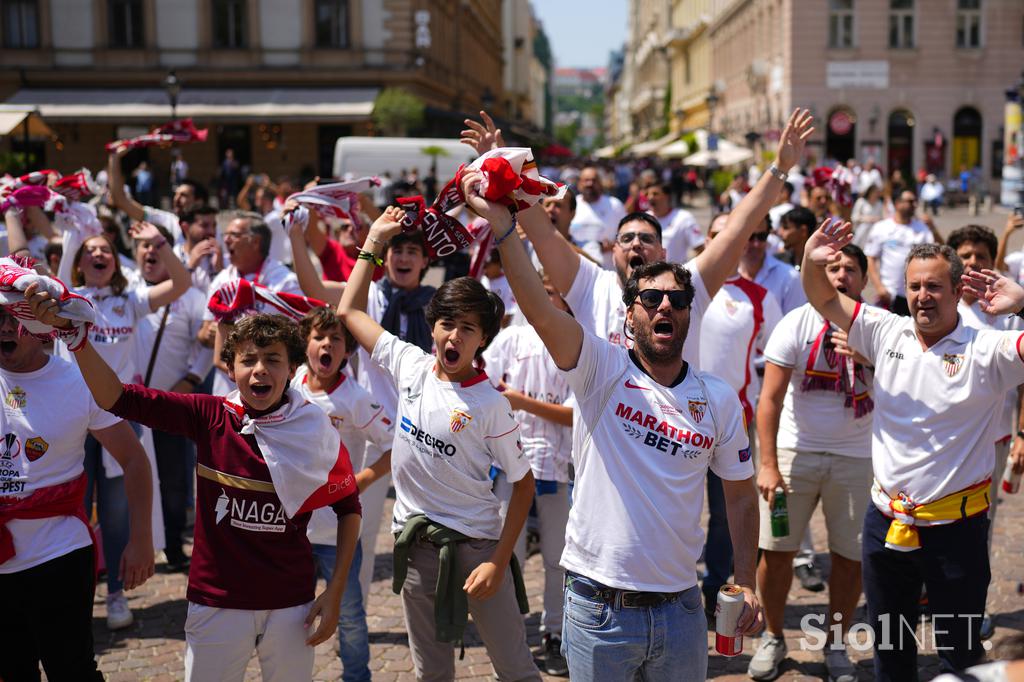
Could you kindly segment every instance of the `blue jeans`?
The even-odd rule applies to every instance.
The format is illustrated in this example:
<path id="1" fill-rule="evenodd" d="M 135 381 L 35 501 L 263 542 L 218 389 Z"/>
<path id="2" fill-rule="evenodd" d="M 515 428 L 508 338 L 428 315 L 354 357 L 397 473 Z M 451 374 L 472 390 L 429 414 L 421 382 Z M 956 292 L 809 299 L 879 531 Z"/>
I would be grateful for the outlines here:
<path id="1" fill-rule="evenodd" d="M 717 594 L 720 588 L 728 582 L 732 572 L 733 554 L 724 494 L 721 478 L 709 470 L 707 476 L 707 487 L 709 514 L 708 527 L 704 551 L 705 573 L 702 588 L 707 604 L 714 605 L 717 601 Z"/>
<path id="2" fill-rule="evenodd" d="M 106 581 L 109 595 L 122 590 L 123 584 L 119 572 L 121 559 L 129 537 L 129 510 L 123 475 L 111 478 L 107 478 L 102 459 L 102 446 L 93 436 L 88 435 L 85 442 L 84 468 L 87 475 L 87 484 L 84 502 L 87 518 L 91 518 L 94 489 L 96 494 L 98 520 L 100 524 L 103 554 L 106 570 Z"/>
<path id="3" fill-rule="evenodd" d="M 368 665 L 370 658 L 367 623 L 359 577 L 362 558 L 361 542 L 357 542 L 342 598 L 338 624 L 339 654 L 343 669 L 342 678 L 343 682 L 367 682 L 372 679 Z M 314 560 L 319 574 L 329 581 L 333 573 L 337 550 L 334 545 L 312 544 Z"/>
<path id="4" fill-rule="evenodd" d="M 564 595 L 563 641 L 562 653 L 566 657 L 572 682 L 619 682 L 636 679 L 651 682 L 707 679 L 707 621 L 703 610 L 700 589 L 695 586 L 683 592 L 675 600 L 656 607 L 630 608 L 614 607 L 599 599 L 583 597 L 566 588 Z M 600 584 L 575 574 L 572 579 L 601 589 Z"/>

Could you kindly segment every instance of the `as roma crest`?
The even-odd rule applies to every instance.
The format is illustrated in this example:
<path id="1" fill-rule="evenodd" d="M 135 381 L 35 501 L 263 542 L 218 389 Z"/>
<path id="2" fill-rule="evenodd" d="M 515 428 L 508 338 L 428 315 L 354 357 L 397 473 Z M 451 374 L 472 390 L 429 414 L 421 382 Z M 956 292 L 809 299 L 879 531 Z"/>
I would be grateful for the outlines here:
<path id="1" fill-rule="evenodd" d="M 942 360 L 945 371 L 948 376 L 951 377 L 955 376 L 960 370 L 963 365 L 964 359 L 964 354 L 944 354 Z"/>
<path id="2" fill-rule="evenodd" d="M 688 410 L 690 415 L 697 423 L 701 422 L 705 414 L 708 402 L 700 400 L 688 399 Z"/>
<path id="3" fill-rule="evenodd" d="M 24 447 L 26 455 L 29 461 L 34 461 L 40 458 L 47 452 L 49 445 L 42 437 L 34 437 L 27 440 Z"/>
<path id="4" fill-rule="evenodd" d="M 459 433 L 472 421 L 473 417 L 459 409 L 454 409 L 451 415 L 450 430 L 454 433 Z"/>

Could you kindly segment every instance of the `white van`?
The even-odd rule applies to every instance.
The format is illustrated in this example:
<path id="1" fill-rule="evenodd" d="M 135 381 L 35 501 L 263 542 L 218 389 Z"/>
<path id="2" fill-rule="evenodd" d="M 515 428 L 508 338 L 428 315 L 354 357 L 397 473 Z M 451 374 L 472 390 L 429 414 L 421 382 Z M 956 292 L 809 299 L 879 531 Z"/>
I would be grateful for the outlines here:
<path id="1" fill-rule="evenodd" d="M 402 170 L 418 169 L 420 178 L 427 176 L 432 163 L 432 157 L 422 152 L 425 147 L 439 147 L 446 152 L 437 156 L 437 178 L 441 185 L 454 176 L 460 166 L 475 159 L 477 155 L 472 148 L 455 140 L 443 138 L 414 138 L 358 137 L 339 137 L 335 148 L 333 168 L 334 177 L 343 179 L 348 172 L 357 178 L 369 175 L 382 176 L 388 170 L 392 179 L 397 179 Z"/>

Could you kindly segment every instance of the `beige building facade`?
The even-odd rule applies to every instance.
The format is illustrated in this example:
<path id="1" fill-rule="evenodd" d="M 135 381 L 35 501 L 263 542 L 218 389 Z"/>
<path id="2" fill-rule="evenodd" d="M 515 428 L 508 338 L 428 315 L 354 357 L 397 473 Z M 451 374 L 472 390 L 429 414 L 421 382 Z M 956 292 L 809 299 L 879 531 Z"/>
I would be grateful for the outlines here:
<path id="1" fill-rule="evenodd" d="M 96 168 L 104 163 L 103 143 L 170 120 L 170 99 L 162 83 L 172 69 L 182 85 L 175 114 L 194 117 L 198 126 L 210 129 L 210 144 L 182 147 L 191 174 L 201 181 L 211 181 L 227 148 L 232 148 L 242 164 L 272 175 L 329 175 L 335 139 L 344 135 L 373 134 L 371 113 L 375 96 L 385 87 L 400 87 L 416 95 L 426 104 L 425 134 L 456 135 L 464 116 L 487 106 L 506 122 L 526 121 L 531 115 L 531 64 L 516 62 L 514 75 L 505 72 L 506 17 L 514 18 L 513 39 L 524 38 L 523 52 L 529 54 L 529 2 L 516 2 L 507 16 L 501 0 L 120 0 L 17 0 L 0 18 L 0 102 L 36 109 L 56 135 L 49 138 L 30 138 L 29 145 L 39 164 L 67 171 L 83 165 Z M 152 149 L 150 160 L 155 168 L 168 168 L 168 151 Z M 25 142 L 16 130 L 3 141 L 9 151 L 20 151 Z M 506 80 L 516 86 L 515 97 L 505 95 Z"/>
<path id="2" fill-rule="evenodd" d="M 712 78 L 724 84 L 717 108 L 715 128 L 734 141 L 751 143 L 758 149 L 771 149 L 792 107 L 808 107 L 815 113 L 819 125 L 808 149 L 812 161 L 874 158 L 887 172 L 899 167 L 906 175 L 922 169 L 947 177 L 958 175 L 961 168 L 981 167 L 985 178 L 994 178 L 1001 166 L 1001 145 L 1005 90 L 1015 85 L 1024 64 L 1024 3 L 1017 0 L 823 0 L 815 3 L 792 0 L 733 0 L 724 3 L 708 29 L 712 47 Z"/>

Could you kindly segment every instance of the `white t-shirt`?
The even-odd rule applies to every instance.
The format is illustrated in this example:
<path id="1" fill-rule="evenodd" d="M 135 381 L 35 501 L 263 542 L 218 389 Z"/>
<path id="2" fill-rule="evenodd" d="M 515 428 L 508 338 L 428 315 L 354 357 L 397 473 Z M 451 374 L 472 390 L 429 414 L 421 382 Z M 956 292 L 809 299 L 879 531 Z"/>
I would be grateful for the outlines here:
<path id="1" fill-rule="evenodd" d="M 626 307 L 622 300 L 623 291 L 617 274 L 613 271 L 603 269 L 584 258 L 580 258 L 578 271 L 565 300 L 583 329 L 615 344 L 628 348 L 632 348 L 632 340 L 626 338 L 624 331 Z M 690 325 L 682 357 L 692 365 L 699 366 L 700 352 L 701 322 L 711 300 L 695 262 L 691 261 L 684 266 L 690 272 L 694 295 L 690 310 Z"/>
<path id="2" fill-rule="evenodd" d="M 726 382 L 738 395 L 748 423 L 752 423 L 761 384 L 756 371 L 755 360 L 762 352 L 772 332 L 782 317 L 781 310 L 773 295 L 763 287 L 741 277 L 736 277 L 727 281 L 715 296 L 703 317 L 701 328 L 700 370 L 713 374 Z"/>
<path id="3" fill-rule="evenodd" d="M 369 353 L 360 347 L 357 353 L 357 370 L 355 374 L 358 384 L 372 394 L 375 400 L 383 405 L 387 414 L 397 414 L 398 402 L 398 394 L 391 373 L 374 361 Z M 369 287 L 366 312 L 369 317 L 378 322 L 382 320 L 389 302 L 377 282 L 371 282 Z M 408 316 L 400 312 L 399 326 L 403 336 L 407 330 Z"/>
<path id="4" fill-rule="evenodd" d="M 601 241 L 611 241 L 615 239 L 619 222 L 625 215 L 624 205 L 617 198 L 603 195 L 596 202 L 590 203 L 581 198 L 577 203 L 577 208 L 569 229 L 571 238 L 589 255 L 606 268 L 613 267 L 611 252 L 601 252 Z"/>
<path id="5" fill-rule="evenodd" d="M 392 530 L 397 533 L 411 516 L 422 513 L 433 521 L 473 538 L 498 540 L 502 526 L 498 499 L 493 494 L 489 468 L 493 465 L 501 469 L 512 483 L 518 481 L 531 470 L 519 440 L 519 429 L 507 399 L 492 387 L 484 373 L 461 384 L 441 381 L 435 374 L 435 357 L 385 331 L 374 348 L 373 359 L 389 371 L 401 397 L 396 415 L 397 425 L 392 450 L 392 478 L 396 493 Z"/>
<path id="6" fill-rule="evenodd" d="M 765 288 L 774 296 L 785 314 L 807 302 L 806 296 L 801 283 L 799 272 L 792 266 L 777 259 L 773 256 L 767 254 L 761 268 L 755 276 L 754 281 Z"/>
<path id="7" fill-rule="evenodd" d="M 912 319 L 861 305 L 857 308 L 849 335 L 849 343 L 875 364 L 872 454 L 875 479 L 891 497 L 903 491 L 914 503 L 926 503 L 967 488 L 991 477 L 994 469 L 994 443 L 999 436 L 1004 394 L 1024 381 L 1024 364 L 1018 355 L 1021 333 L 971 329 L 960 321 L 954 331 L 925 351 L 921 348 Z M 874 500 L 879 509 L 888 510 L 885 501 L 880 498 Z"/>
<path id="8" fill-rule="evenodd" d="M 884 185 L 881 173 L 876 167 L 869 170 L 862 170 L 857 179 L 857 191 L 859 195 L 866 195 L 869 189 L 873 186 L 882 189 Z"/>
<path id="9" fill-rule="evenodd" d="M 303 398 L 321 408 L 328 416 L 332 424 L 338 431 L 349 455 L 353 472 L 357 473 L 377 461 L 384 452 L 391 448 L 393 438 L 394 413 L 389 413 L 363 388 L 344 374 L 340 374 L 340 382 L 327 391 L 315 392 L 310 389 L 308 383 L 308 367 L 304 364 L 297 369 L 291 385 Z M 307 535 L 312 543 L 334 545 L 337 537 L 337 517 L 331 509 L 324 507 L 314 511 L 310 520 Z"/>
<path id="10" fill-rule="evenodd" d="M 161 209 L 145 206 L 143 208 L 145 221 L 164 228 L 172 235 L 173 242 L 177 244 L 183 243 L 185 239 L 184 231 L 181 228 L 179 219 L 176 214 Z"/>
<path id="11" fill-rule="evenodd" d="M 195 288 L 189 288 L 184 295 L 171 303 L 159 349 L 158 348 L 149 387 L 160 390 L 169 390 L 189 373 L 203 380 L 213 365 L 213 349 L 203 347 L 197 337 L 202 324 L 207 301 L 206 295 Z M 139 374 L 144 379 L 164 312 L 164 307 L 141 318 L 137 327 L 137 365 Z"/>
<path id="12" fill-rule="evenodd" d="M 647 212 L 658 219 L 662 229 L 661 241 L 666 251 L 666 260 L 671 262 L 684 263 L 689 260 L 691 250 L 704 244 L 705 238 L 697 221 L 691 212 L 678 208 L 673 208 L 665 217 L 658 217 L 651 211 Z"/>
<path id="13" fill-rule="evenodd" d="M 119 295 L 113 294 L 109 287 L 95 288 L 86 286 L 73 288 L 73 292 L 88 299 L 93 303 L 96 313 L 96 321 L 89 331 L 89 340 L 103 359 L 115 372 L 122 383 L 137 383 L 140 375 L 145 368 L 139 369 L 137 358 L 137 327 L 145 317 L 151 313 L 148 288 L 143 285 L 136 287 L 128 287 Z M 64 344 L 56 344 L 54 353 L 69 360 L 70 353 Z"/>
<path id="14" fill-rule="evenodd" d="M 626 350 L 585 332 L 577 366 L 566 374 L 579 406 L 574 412 L 573 450 L 576 478 L 561 566 L 617 589 L 666 592 L 683 591 L 697 583 L 696 564 L 705 541 L 700 519 L 708 468 L 725 480 L 745 480 L 754 474 L 741 407 L 734 391 L 719 378 L 685 368 L 686 376 L 674 388 L 657 384 L 634 363 Z"/>
<path id="15" fill-rule="evenodd" d="M 0 389 L 4 397 L 3 414 L 4 436 L 0 446 L 0 487 L 5 495 L 22 497 L 39 489 L 73 480 L 83 473 L 84 443 L 89 430 L 101 430 L 119 423 L 120 419 L 98 407 L 74 362 L 51 356 L 44 367 L 33 372 L 16 373 L 0 370 Z M 92 544 L 86 526 L 74 517 L 63 516 L 40 519 L 10 520 L 7 525 L 13 536 L 16 557 L 0 565 L 0 574 L 14 573 L 30 568 Z"/>
<path id="16" fill-rule="evenodd" d="M 793 370 L 783 403 L 776 442 L 776 447 L 793 450 L 828 453 L 859 458 L 869 458 L 871 454 L 871 413 L 855 419 L 853 407 L 845 407 L 846 394 L 828 390 L 804 391 L 802 387 L 812 346 L 826 323 L 810 304 L 806 304 L 785 315 L 771 335 L 764 353 L 765 360 L 780 367 Z M 864 367 L 865 384 L 871 385 L 874 370 Z"/>
<path id="17" fill-rule="evenodd" d="M 934 237 L 926 225 L 915 218 L 907 225 L 897 223 L 892 217 L 875 223 L 871 229 L 864 250 L 865 254 L 870 258 L 879 258 L 879 275 L 885 289 L 893 296 L 905 296 L 905 261 L 911 249 L 914 245 L 934 242 Z"/>
<path id="18" fill-rule="evenodd" d="M 1024 331 L 1024 322 L 1017 316 L 992 315 L 982 311 L 978 302 L 967 305 L 962 298 L 958 305 L 958 309 L 964 325 L 977 329 L 993 329 L 1001 331 Z M 1003 413 L 999 423 L 1002 428 L 996 441 L 1011 437 L 1016 431 L 1015 411 L 1018 403 L 1017 390 L 1009 390 L 1003 406 Z M 995 474 L 1000 476 L 1002 471 Z"/>
<path id="19" fill-rule="evenodd" d="M 502 300 L 505 308 L 505 316 L 516 315 L 518 308 L 515 297 L 507 278 L 503 275 L 493 279 L 486 277 L 481 277 L 481 283 L 485 288 L 494 293 Z"/>
<path id="20" fill-rule="evenodd" d="M 1024 283 L 1024 249 L 1007 255 L 1005 258 L 1007 269 L 1007 275 L 1019 283 Z"/>
<path id="21" fill-rule="evenodd" d="M 483 354 L 488 374 L 494 382 L 504 381 L 507 386 L 537 400 L 558 405 L 564 404 L 571 393 L 565 376 L 558 369 L 535 329 L 530 324 L 504 328 Z M 515 415 L 521 427 L 521 443 L 537 480 L 568 482 L 568 470 L 571 459 L 571 429 L 524 411 L 517 411 Z"/>

